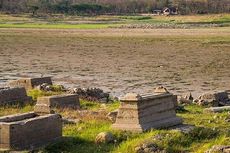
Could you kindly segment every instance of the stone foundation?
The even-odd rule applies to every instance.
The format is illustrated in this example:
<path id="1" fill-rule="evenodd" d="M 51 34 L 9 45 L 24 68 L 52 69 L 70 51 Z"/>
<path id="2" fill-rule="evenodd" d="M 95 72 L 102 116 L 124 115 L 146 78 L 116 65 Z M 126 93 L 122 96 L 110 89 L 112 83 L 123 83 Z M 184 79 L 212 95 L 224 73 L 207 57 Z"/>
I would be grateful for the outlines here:
<path id="1" fill-rule="evenodd" d="M 51 77 L 42 77 L 40 78 L 23 78 L 13 81 L 12 80 L 9 84 L 10 87 L 25 87 L 26 90 L 30 90 L 36 87 L 45 83 L 51 85 L 52 85 L 52 82 Z"/>
<path id="2" fill-rule="evenodd" d="M 57 114 L 51 114 L 40 116 L 34 112 L 30 112 L 30 113 L 21 114 L 2 117 L 0 119 L 0 148 L 6 150 L 17 150 L 34 149 L 40 147 L 56 140 L 62 137 L 62 123 L 61 116 Z"/>
<path id="3" fill-rule="evenodd" d="M 112 127 L 116 129 L 141 132 L 152 129 L 153 128 L 166 128 L 180 124 L 182 124 L 182 119 L 178 117 L 176 117 L 175 106 L 175 96 L 169 93 L 161 93 L 163 94 L 153 95 L 146 95 L 128 94 L 119 101 L 121 101 L 121 105 L 119 109 L 115 124 L 114 123 Z"/>
<path id="4" fill-rule="evenodd" d="M 71 108 L 75 109 L 76 108 L 80 108 L 80 104 L 78 95 L 72 94 L 68 94 L 70 95 L 59 95 L 43 97 L 39 97 L 37 101 L 37 103 L 35 107 L 35 111 L 37 112 L 44 113 L 49 113 L 49 110 L 53 108 Z"/>
<path id="5" fill-rule="evenodd" d="M 0 90 L 0 105 L 6 105 L 17 104 L 19 103 L 24 104 L 31 101 L 32 99 L 33 98 L 29 97 L 28 98 L 25 88 L 3 88 L 1 89 Z"/>

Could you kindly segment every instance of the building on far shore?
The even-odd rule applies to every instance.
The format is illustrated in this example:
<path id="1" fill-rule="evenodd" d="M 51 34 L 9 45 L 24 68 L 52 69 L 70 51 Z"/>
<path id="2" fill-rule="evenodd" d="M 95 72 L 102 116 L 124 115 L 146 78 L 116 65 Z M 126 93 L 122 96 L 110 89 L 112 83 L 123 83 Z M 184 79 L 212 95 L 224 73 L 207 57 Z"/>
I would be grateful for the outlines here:
<path id="1" fill-rule="evenodd" d="M 179 14 L 178 9 L 179 8 L 173 7 L 165 7 L 162 9 L 153 10 L 153 14 L 158 15 L 178 15 Z"/>

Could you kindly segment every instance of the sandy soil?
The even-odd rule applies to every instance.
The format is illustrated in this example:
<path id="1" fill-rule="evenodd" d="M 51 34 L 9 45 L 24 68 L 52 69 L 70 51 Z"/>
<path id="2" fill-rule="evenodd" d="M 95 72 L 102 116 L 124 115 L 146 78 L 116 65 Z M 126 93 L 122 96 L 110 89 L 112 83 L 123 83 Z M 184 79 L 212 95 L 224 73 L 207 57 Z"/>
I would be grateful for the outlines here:
<path id="1" fill-rule="evenodd" d="M 230 74 L 229 70 L 230 66 L 230 28 L 214 28 L 212 29 L 153 29 L 149 30 L 145 29 L 112 29 L 90 30 L 56 30 L 22 29 L 0 29 L 0 81 L 1 85 L 5 85 L 7 81 L 26 76 L 53 76 L 55 81 L 67 86 L 86 87 L 98 87 L 110 92 L 117 96 L 130 92 L 137 92 L 142 93 L 147 92 L 151 92 L 154 87 L 161 85 L 165 86 L 171 91 L 178 94 L 192 92 L 195 96 L 201 93 L 211 90 L 226 90 L 230 89 Z"/>

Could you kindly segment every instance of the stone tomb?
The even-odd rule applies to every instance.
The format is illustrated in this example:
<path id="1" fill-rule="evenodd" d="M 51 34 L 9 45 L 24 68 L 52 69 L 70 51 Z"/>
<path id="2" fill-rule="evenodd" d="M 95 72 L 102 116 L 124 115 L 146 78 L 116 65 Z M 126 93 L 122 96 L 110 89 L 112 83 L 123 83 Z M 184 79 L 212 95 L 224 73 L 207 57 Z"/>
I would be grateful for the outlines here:
<path id="1" fill-rule="evenodd" d="M 9 84 L 10 87 L 25 87 L 26 90 L 30 90 L 36 87 L 45 83 L 51 85 L 52 85 L 52 82 L 51 77 L 42 77 L 40 78 L 23 78 L 13 81 L 12 80 Z"/>
<path id="2" fill-rule="evenodd" d="M 50 109 L 53 108 L 80 108 L 80 104 L 78 95 L 74 94 L 69 94 L 67 95 L 59 95 L 43 97 L 39 97 L 35 106 L 35 110 L 36 112 L 45 113 L 49 113 Z"/>
<path id="3" fill-rule="evenodd" d="M 21 88 L 1 88 L 0 91 L 0 105 L 4 105 L 20 103 L 26 103 L 31 101 L 33 99 L 30 97 L 28 97 L 26 92 L 25 88 L 19 87 Z"/>
<path id="4" fill-rule="evenodd" d="M 176 116 L 175 107 L 175 102 L 176 100 L 175 95 L 168 93 L 161 93 L 163 94 L 153 95 L 155 94 L 149 95 L 127 94 L 121 99 L 120 98 L 121 104 L 121 105 L 118 111 L 118 113 L 115 124 L 112 125 L 113 128 L 123 130 L 141 132 L 152 129 L 153 128 L 165 128 L 173 126 L 180 124 L 182 124 L 182 119 Z"/>
<path id="5" fill-rule="evenodd" d="M 15 115 L 0 117 L 0 146 L 1 150 L 17 150 L 34 149 L 40 147 L 56 140 L 62 137 L 62 123 L 61 116 L 58 114 L 48 114 L 41 116 L 36 113 L 32 112 L 28 113 L 27 113 Z"/>

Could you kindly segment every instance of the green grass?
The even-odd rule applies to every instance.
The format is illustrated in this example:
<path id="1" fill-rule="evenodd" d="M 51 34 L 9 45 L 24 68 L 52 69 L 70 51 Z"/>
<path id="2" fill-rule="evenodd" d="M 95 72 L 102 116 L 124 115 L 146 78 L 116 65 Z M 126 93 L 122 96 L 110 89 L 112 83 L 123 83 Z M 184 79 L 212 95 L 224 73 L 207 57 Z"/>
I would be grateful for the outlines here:
<path id="1" fill-rule="evenodd" d="M 75 25 L 71 24 L 29 24 L 27 23 L 23 24 L 25 23 L 19 24 L 15 24 L 9 23 L 7 24 L 3 23 L 5 24 L 0 24 L 0 28 L 30 28 L 47 29 L 98 29 L 109 28 L 119 26 L 119 24 L 73 24 Z"/>
<path id="2" fill-rule="evenodd" d="M 224 120 L 229 116 L 228 112 L 218 113 L 215 114 L 211 113 L 203 113 L 203 107 L 191 105 L 184 108 L 188 111 L 178 112 L 178 116 L 182 117 L 185 124 L 195 125 L 197 127 L 191 132 L 186 134 L 175 130 L 153 130 L 142 133 L 134 133 L 111 129 L 112 123 L 108 120 L 101 118 L 87 119 L 77 124 L 64 125 L 63 130 L 63 139 L 55 143 L 49 145 L 41 150 L 42 152 L 51 153 L 88 153 L 109 153 L 107 152 L 116 153 L 134 153 L 135 147 L 140 145 L 143 143 L 153 143 L 170 153 L 185 152 L 203 153 L 214 145 L 230 145 L 230 124 Z M 15 105 L 11 106 L 0 107 L 0 116 L 11 114 L 28 112 L 33 110 L 33 105 L 19 106 Z M 98 133 L 105 132 L 112 132 L 115 138 L 115 142 L 108 144 L 96 144 L 95 139 Z M 85 101 L 81 100 L 81 108 L 94 111 L 101 109 L 101 104 L 94 102 Z M 119 102 L 105 104 L 106 112 L 119 108 Z M 76 113 L 75 110 L 69 110 L 68 114 L 72 115 Z M 36 95 L 40 96 L 44 94 L 34 94 L 38 90 L 33 90 L 33 95 Z M 161 139 L 154 140 L 154 136 L 161 136 Z"/>
<path id="3" fill-rule="evenodd" d="M 30 90 L 27 92 L 28 96 L 31 96 L 34 101 L 36 101 L 38 97 L 47 96 L 58 95 L 62 93 L 62 91 L 58 90 L 61 88 L 54 86 L 53 88 L 57 89 L 55 90 L 57 91 L 47 91 L 49 92 L 39 90 L 37 89 Z"/>
<path id="4" fill-rule="evenodd" d="M 8 15 L 4 14 L 0 14 L 0 28 L 27 28 L 50 29 L 102 29 L 106 28 L 119 27 L 125 25 L 146 25 L 146 24 L 159 27 L 178 27 L 178 28 L 186 26 L 186 27 L 190 27 L 191 24 L 193 28 L 194 27 L 203 25 L 207 25 L 204 27 L 208 27 L 208 25 L 216 24 L 221 27 L 223 26 L 226 27 L 230 26 L 230 14 L 201 15 L 187 16 L 145 16 L 141 15 L 119 16 L 110 16 L 106 15 L 90 17 L 72 16 L 65 16 L 56 14 L 56 15 L 40 17 L 33 17 L 29 14 Z"/>

